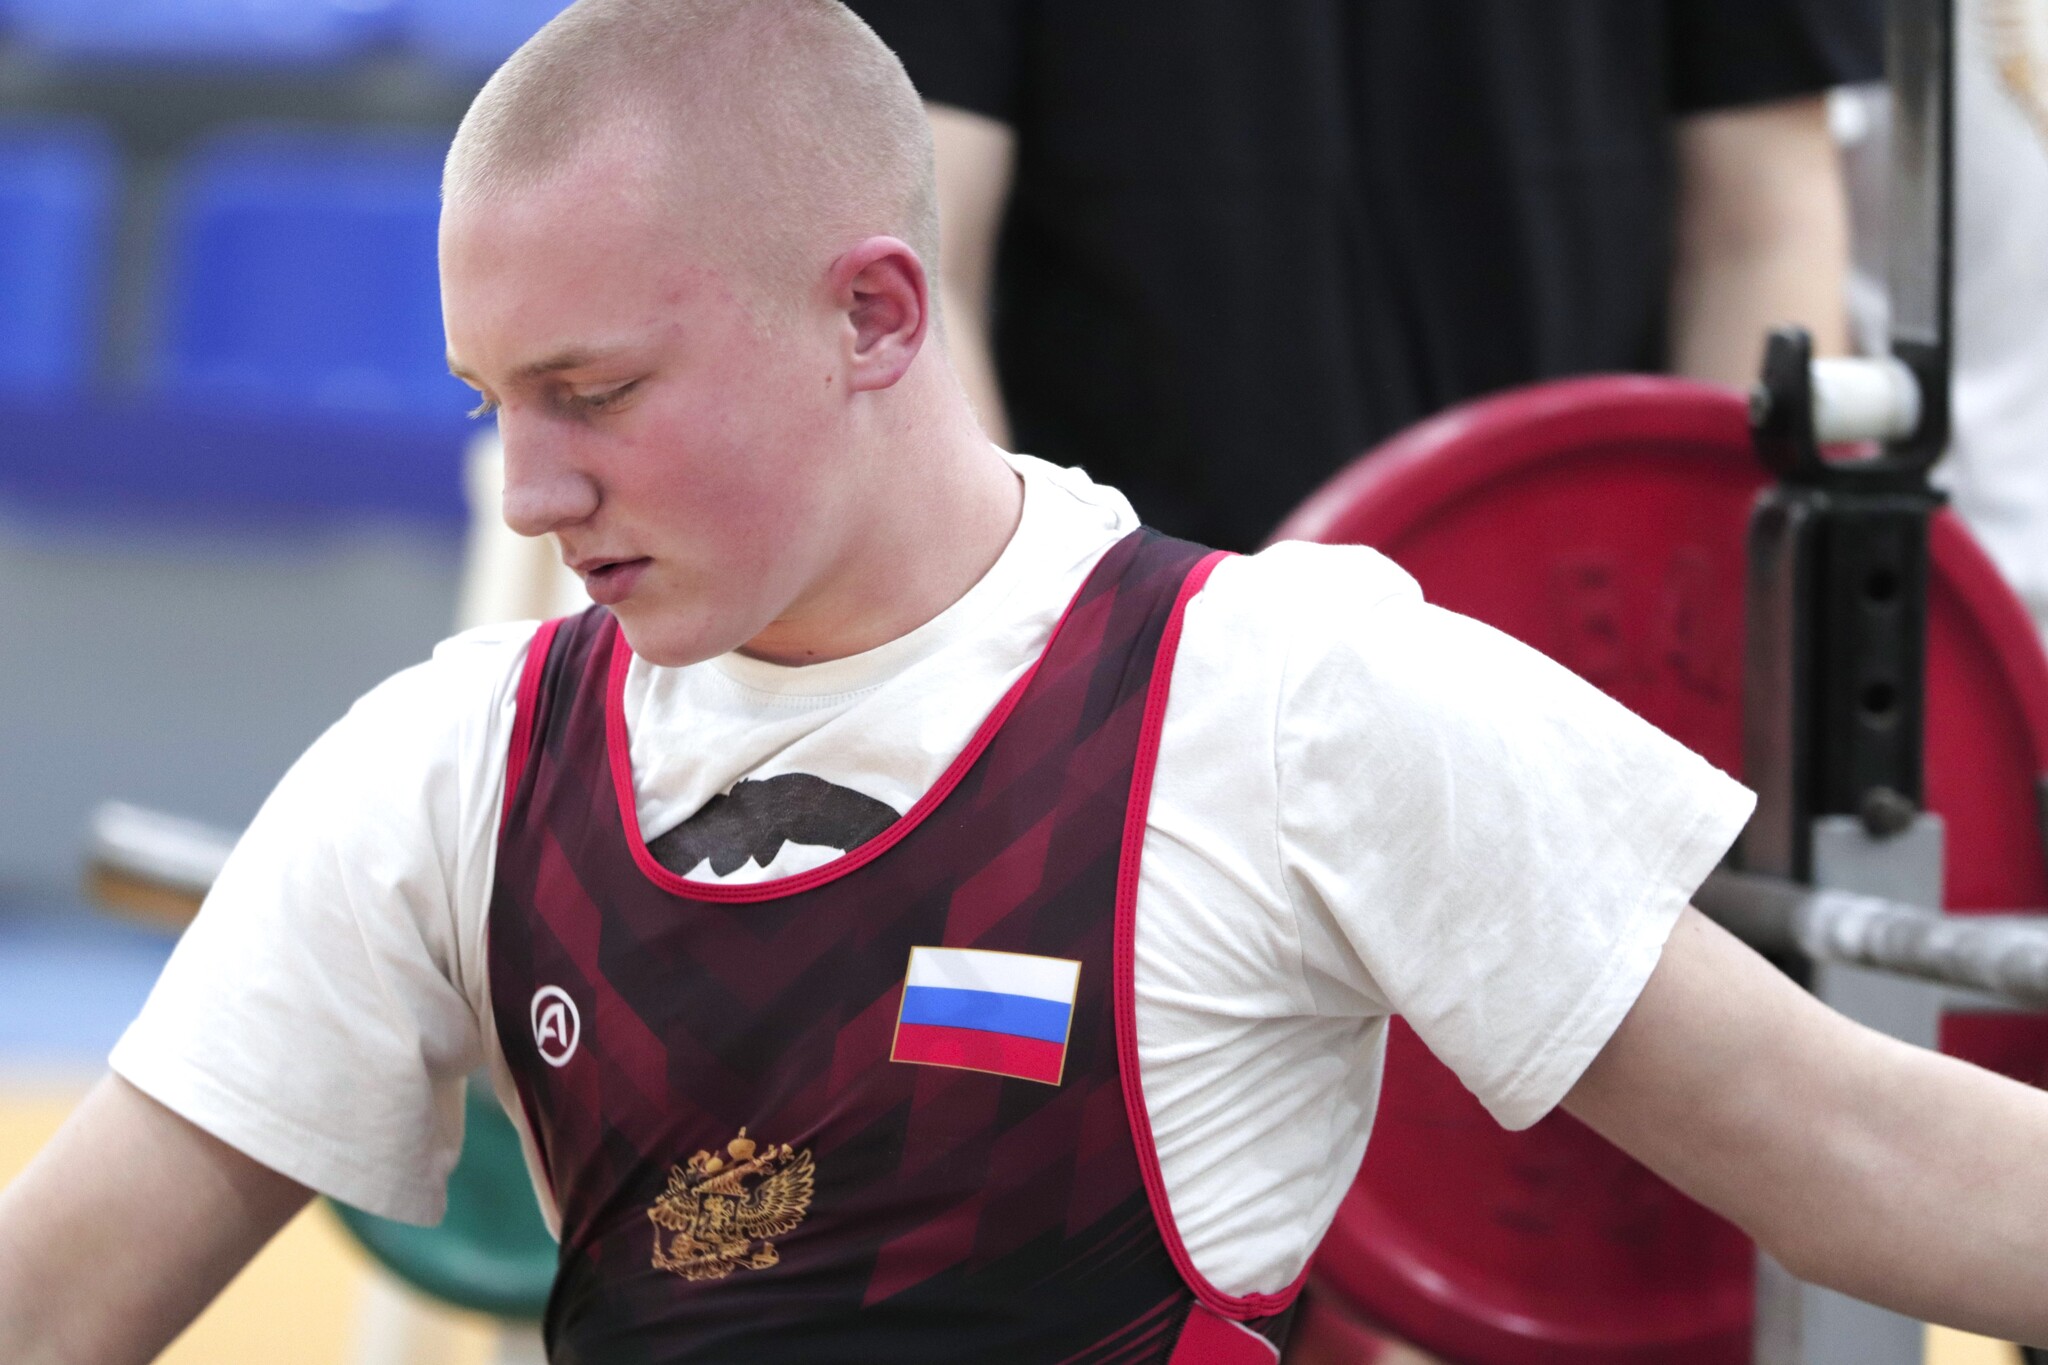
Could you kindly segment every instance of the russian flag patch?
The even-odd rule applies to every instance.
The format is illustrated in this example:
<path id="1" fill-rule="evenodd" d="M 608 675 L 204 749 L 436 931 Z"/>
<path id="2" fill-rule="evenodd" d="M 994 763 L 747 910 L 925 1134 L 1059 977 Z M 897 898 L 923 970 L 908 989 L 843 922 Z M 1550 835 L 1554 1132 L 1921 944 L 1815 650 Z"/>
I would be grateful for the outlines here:
<path id="1" fill-rule="evenodd" d="M 918 946 L 912 952 L 890 1060 L 975 1070 L 1054 1085 L 1061 1082 L 1081 962 L 1010 952 Z"/>

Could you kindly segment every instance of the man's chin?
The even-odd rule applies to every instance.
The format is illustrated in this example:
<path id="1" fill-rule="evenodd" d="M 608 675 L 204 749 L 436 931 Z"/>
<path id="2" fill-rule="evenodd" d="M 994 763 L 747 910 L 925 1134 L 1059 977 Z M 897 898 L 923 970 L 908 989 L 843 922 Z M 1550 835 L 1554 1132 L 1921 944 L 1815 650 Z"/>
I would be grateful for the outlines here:
<path id="1" fill-rule="evenodd" d="M 654 614 L 635 609 L 630 602 L 612 610 L 634 656 L 656 666 L 676 668 L 686 667 L 732 651 L 745 641 L 744 633 L 728 640 L 729 633 L 708 628 L 711 623 L 664 620 Z"/>

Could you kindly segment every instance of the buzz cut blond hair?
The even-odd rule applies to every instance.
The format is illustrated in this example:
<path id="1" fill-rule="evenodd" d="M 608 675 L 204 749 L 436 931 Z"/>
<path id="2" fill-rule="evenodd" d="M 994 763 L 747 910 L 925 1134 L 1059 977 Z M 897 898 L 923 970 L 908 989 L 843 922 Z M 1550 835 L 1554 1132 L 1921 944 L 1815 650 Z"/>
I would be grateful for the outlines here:
<path id="1" fill-rule="evenodd" d="M 466 113 L 446 159 L 443 202 L 484 205 L 535 189 L 600 149 L 626 153 L 642 168 L 654 193 L 709 195 L 744 261 L 783 280 L 820 271 L 836 252 L 867 235 L 891 235 L 906 241 L 936 276 L 939 228 L 931 132 L 922 104 L 899 60 L 862 20 L 837 0 L 576 0 L 499 67 Z"/>

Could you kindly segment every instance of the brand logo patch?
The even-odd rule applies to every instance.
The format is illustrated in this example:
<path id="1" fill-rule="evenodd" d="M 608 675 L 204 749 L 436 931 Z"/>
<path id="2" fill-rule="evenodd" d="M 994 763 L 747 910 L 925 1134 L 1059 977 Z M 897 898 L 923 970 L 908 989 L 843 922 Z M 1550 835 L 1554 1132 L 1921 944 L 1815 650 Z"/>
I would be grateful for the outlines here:
<path id="1" fill-rule="evenodd" d="M 580 1040 L 580 1015 L 574 1002 L 565 991 L 555 985 L 540 987 L 533 996 L 530 1010 L 533 1035 L 539 1055 L 551 1066 L 560 1067 L 566 1064 L 574 1054 Z"/>

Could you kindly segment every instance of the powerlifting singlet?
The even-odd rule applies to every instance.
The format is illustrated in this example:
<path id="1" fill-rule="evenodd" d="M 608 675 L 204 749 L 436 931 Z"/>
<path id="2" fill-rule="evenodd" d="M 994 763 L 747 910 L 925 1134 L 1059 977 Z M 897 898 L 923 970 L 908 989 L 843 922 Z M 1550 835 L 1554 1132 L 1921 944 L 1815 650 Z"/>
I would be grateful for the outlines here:
<path id="1" fill-rule="evenodd" d="M 801 875 L 752 884 L 691 883 L 657 863 L 638 830 L 621 698 L 630 652 L 613 618 L 600 608 L 541 628 L 521 683 L 489 921 L 489 978 L 497 1029 L 561 1217 L 561 1258 L 544 1330 L 554 1365 L 1271 1365 L 1295 1291 L 1233 1298 L 1211 1288 L 1192 1267 L 1167 1208 L 1138 1078 L 1133 1003 L 1134 901 L 1151 778 L 1182 611 L 1215 560 L 1200 548 L 1141 530 L 1114 545 L 1091 572 L 1034 667 L 1009 691 L 930 792 L 884 831 L 841 858 Z"/>

